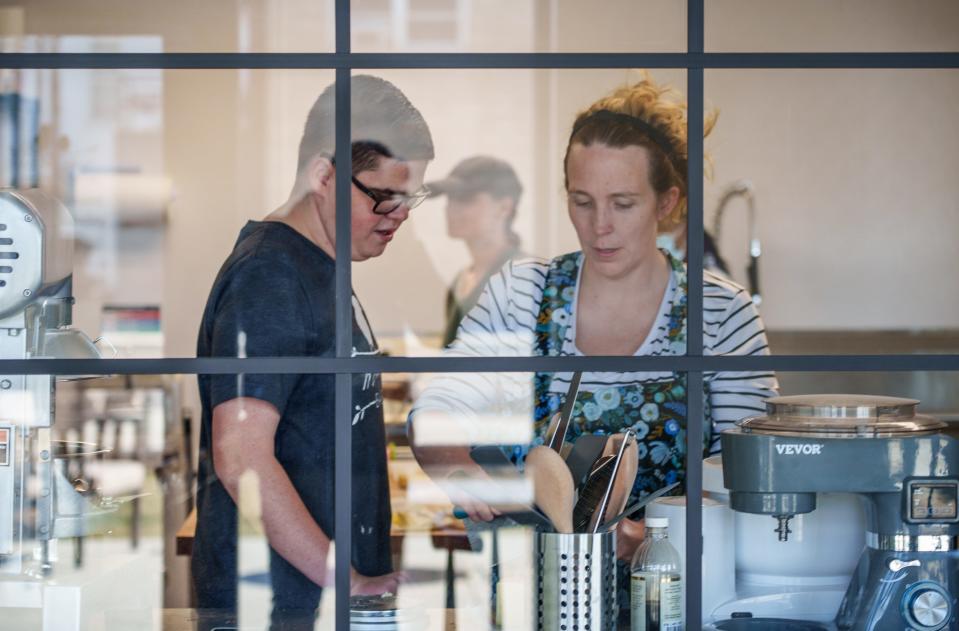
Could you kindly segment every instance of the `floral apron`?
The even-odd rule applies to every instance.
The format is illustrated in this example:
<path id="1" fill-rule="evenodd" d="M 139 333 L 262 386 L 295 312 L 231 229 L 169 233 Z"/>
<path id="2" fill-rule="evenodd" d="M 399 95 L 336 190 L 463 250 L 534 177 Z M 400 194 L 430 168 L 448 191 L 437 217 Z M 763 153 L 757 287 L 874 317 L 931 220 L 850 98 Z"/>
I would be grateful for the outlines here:
<path id="1" fill-rule="evenodd" d="M 639 455 L 636 479 L 627 505 L 675 481 L 682 483 L 671 495 L 685 494 L 686 421 L 687 417 L 685 373 L 673 373 L 672 377 L 660 380 L 602 387 L 594 393 L 581 388 L 573 408 L 567 438 L 571 443 L 584 434 L 610 435 L 632 429 L 636 435 Z M 554 258 L 549 267 L 535 330 L 537 353 L 546 356 L 560 356 L 574 308 L 579 267 L 583 259 L 581 253 L 577 252 Z M 673 274 L 679 287 L 678 298 L 671 305 L 667 333 L 671 354 L 686 354 L 687 276 L 683 263 L 666 253 Z M 550 417 L 562 407 L 565 396 L 549 392 L 552 373 L 536 373 L 535 378 L 536 398 L 534 436 L 534 444 L 542 444 Z M 617 561 L 617 595 L 620 622 L 628 622 L 630 613 L 630 568 L 627 562 Z M 704 424 L 704 445 L 709 445 L 711 422 Z M 704 400 L 705 419 L 711 419 L 707 395 Z"/>
<path id="2" fill-rule="evenodd" d="M 681 489 L 685 486 L 686 428 L 686 375 L 674 373 L 671 377 L 655 381 L 608 386 L 591 393 L 581 388 L 574 406 L 567 439 L 572 443 L 582 434 L 608 435 L 632 429 L 636 435 L 639 454 L 638 471 L 629 504 L 669 484 L 679 481 Z M 537 353 L 546 356 L 559 356 L 572 318 L 578 274 L 583 258 L 581 253 L 576 252 L 554 258 L 549 267 L 535 330 Z M 683 263 L 667 254 L 672 272 L 679 286 L 678 297 L 671 305 L 667 332 L 670 352 L 684 355 L 686 347 L 687 297 L 687 275 Z M 565 396 L 549 392 L 552 373 L 537 373 L 535 377 L 536 398 L 535 417 L 535 443 L 542 443 L 549 418 L 561 408 Z M 709 445 L 710 423 L 705 423 L 704 445 Z M 704 399 L 706 407 L 706 419 L 710 418 L 708 396 Z"/>

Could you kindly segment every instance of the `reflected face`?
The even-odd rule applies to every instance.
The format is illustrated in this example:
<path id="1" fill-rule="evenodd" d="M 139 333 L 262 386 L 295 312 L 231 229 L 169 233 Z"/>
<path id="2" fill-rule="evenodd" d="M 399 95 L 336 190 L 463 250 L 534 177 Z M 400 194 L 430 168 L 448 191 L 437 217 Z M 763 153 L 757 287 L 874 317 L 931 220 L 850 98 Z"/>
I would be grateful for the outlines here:
<path id="1" fill-rule="evenodd" d="M 626 275 L 657 254 L 655 243 L 658 219 L 668 213 L 675 203 L 657 195 L 650 182 L 650 167 L 647 149 L 639 146 L 615 148 L 602 144 L 583 145 L 577 143 L 570 148 L 567 166 L 568 188 L 568 212 L 588 264 L 595 271 L 614 279 Z"/>
<path id="2" fill-rule="evenodd" d="M 471 240 L 479 239 L 496 232 L 500 232 L 504 230 L 502 219 L 501 204 L 488 193 L 482 192 L 467 196 L 449 196 L 446 208 L 447 228 L 449 236 L 454 239 Z"/>
<path id="3" fill-rule="evenodd" d="M 410 209 L 403 204 L 387 215 L 377 215 L 372 212 L 375 201 L 356 187 L 351 186 L 351 257 L 353 261 L 363 261 L 382 254 L 400 226 L 409 217 Z M 413 193 L 422 187 L 427 161 L 399 161 L 392 158 L 381 158 L 376 169 L 359 172 L 353 175 L 367 188 L 396 193 L 407 194 Z"/>

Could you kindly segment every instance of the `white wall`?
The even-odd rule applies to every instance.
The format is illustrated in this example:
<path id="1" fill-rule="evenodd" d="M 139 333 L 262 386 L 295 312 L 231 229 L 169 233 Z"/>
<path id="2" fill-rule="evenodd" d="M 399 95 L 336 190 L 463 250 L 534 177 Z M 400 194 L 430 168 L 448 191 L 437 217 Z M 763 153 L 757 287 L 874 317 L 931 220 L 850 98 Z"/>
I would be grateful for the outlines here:
<path id="1" fill-rule="evenodd" d="M 959 159 L 959 129 L 954 123 L 956 102 L 959 97 L 959 71 L 715 71 L 706 74 L 706 95 L 722 112 L 710 146 L 716 163 L 715 184 L 707 188 L 707 209 L 713 209 L 720 188 L 735 179 L 748 178 L 755 184 L 758 224 L 763 244 L 761 270 L 764 301 L 761 310 L 769 328 L 935 328 L 959 326 L 959 290 L 949 271 L 959 269 L 959 252 L 954 243 L 959 231 L 959 183 L 955 176 Z M 721 247 L 741 279 L 746 262 L 745 212 L 733 204 L 727 212 Z"/>
<path id="2" fill-rule="evenodd" d="M 707 51 L 720 52 L 767 51 L 776 52 L 874 52 L 956 51 L 959 43 L 959 4 L 951 0 L 917 0 L 909 3 L 898 0 L 726 0 L 710 0 L 705 3 L 705 45 Z"/>

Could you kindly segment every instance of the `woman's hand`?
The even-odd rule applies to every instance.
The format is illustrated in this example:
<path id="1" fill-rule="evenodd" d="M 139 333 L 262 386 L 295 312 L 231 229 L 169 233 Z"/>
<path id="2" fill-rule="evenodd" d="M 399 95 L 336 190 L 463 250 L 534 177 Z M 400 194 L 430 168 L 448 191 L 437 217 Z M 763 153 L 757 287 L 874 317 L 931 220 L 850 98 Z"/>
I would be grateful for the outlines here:
<path id="1" fill-rule="evenodd" d="M 466 513 L 467 517 L 472 520 L 478 522 L 487 522 L 491 521 L 500 515 L 499 511 L 481 501 L 471 497 L 464 493 L 460 496 L 459 501 L 454 502 L 454 505 Z"/>
<path id="2" fill-rule="evenodd" d="M 417 427 L 417 422 L 411 420 L 408 426 L 408 434 L 411 448 L 419 464 L 430 477 L 445 493 L 455 508 L 460 509 L 473 521 L 491 521 L 500 513 L 478 497 L 476 491 L 492 486 L 493 482 L 483 469 L 472 459 L 469 448 L 465 446 L 444 446 L 422 445 L 417 440 L 420 431 Z M 433 417 L 433 424 L 442 424 L 443 418 L 439 422 Z M 462 513 L 456 517 L 462 518 Z"/>
<path id="3" fill-rule="evenodd" d="M 501 514 L 500 512 L 485 502 L 478 498 L 476 494 L 469 492 L 476 489 L 477 485 L 494 484 L 493 480 L 479 467 L 473 467 L 469 473 L 460 469 L 447 476 L 440 484 L 443 489 L 456 509 L 462 510 L 472 521 L 485 522 L 491 521 Z"/>
<path id="4" fill-rule="evenodd" d="M 640 544 L 644 538 L 645 530 L 644 520 L 634 520 L 626 518 L 621 521 L 617 527 L 617 557 L 623 561 L 630 562 Z"/>
<path id="5" fill-rule="evenodd" d="M 362 575 L 351 568 L 351 572 L 350 595 L 369 595 L 396 594 L 401 583 L 406 582 L 407 578 L 404 572 L 394 572 L 379 576 L 373 577 Z"/>

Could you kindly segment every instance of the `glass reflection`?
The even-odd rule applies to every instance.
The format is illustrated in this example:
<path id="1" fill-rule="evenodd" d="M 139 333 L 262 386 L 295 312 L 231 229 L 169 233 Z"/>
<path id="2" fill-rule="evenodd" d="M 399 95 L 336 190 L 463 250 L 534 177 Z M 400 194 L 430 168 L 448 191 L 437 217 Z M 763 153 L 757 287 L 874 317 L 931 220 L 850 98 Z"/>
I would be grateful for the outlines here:
<path id="1" fill-rule="evenodd" d="M 682 495 L 686 465 L 686 382 L 684 374 L 595 372 L 582 374 L 461 373 L 437 375 L 424 386 L 418 385 L 410 416 L 410 444 L 417 461 L 466 521 L 467 530 L 509 524 L 562 533 L 603 533 L 604 524 L 630 506 L 664 492 Z M 705 456 L 720 453 L 719 434 L 744 416 L 762 412 L 764 399 L 775 394 L 776 380 L 771 374 L 719 373 L 710 375 L 707 384 Z M 619 586 L 617 619 L 629 619 L 629 565 L 644 534 L 642 520 L 624 519 L 616 524 L 615 554 L 619 559 Z M 685 504 L 674 500 L 662 500 L 654 515 L 675 519 L 673 537 L 682 530 L 679 516 L 685 514 Z M 537 540 L 536 546 L 559 545 Z M 593 611 L 597 617 L 615 615 Z"/>
<path id="2" fill-rule="evenodd" d="M 446 211 L 447 233 L 451 238 L 463 241 L 469 251 L 470 263 L 456 274 L 447 292 L 445 303 L 445 320 L 441 342 L 443 347 L 447 347 L 455 340 L 456 332 L 464 318 L 475 306 L 492 275 L 500 270 L 507 262 L 521 256 L 521 238 L 513 226 L 523 189 L 515 171 L 507 162 L 491 156 L 473 156 L 458 163 L 444 179 L 428 183 L 431 196 L 447 196 Z"/>
<path id="3" fill-rule="evenodd" d="M 188 413 L 179 416 L 184 403 L 177 378 L 169 377 L 87 378 L 7 375 L 2 378 L 4 416 L 0 425 L 0 582 L 7 596 L 2 603 L 4 626 L 19 629 L 65 629 L 158 628 L 157 610 L 189 606 L 189 591 L 174 551 L 175 533 L 189 511 L 192 483 Z"/>
<path id="4" fill-rule="evenodd" d="M 335 84 L 324 89 L 309 111 L 301 140 L 293 189 L 287 201 L 260 221 L 248 221 L 212 286 L 201 323 L 197 346 L 197 357 L 336 357 L 336 168 L 348 159 L 352 164 L 350 257 L 354 263 L 381 256 L 418 199 L 426 164 L 433 156 L 432 134 L 421 114 L 393 83 L 365 74 L 351 79 L 353 140 L 350 156 L 335 156 Z M 192 566 L 198 608 L 224 616 L 209 622 L 213 627 L 234 620 L 238 606 L 235 519 L 242 476 L 255 473 L 262 502 L 262 522 L 270 547 L 270 582 L 273 588 L 272 626 L 276 628 L 312 628 L 323 589 L 327 586 L 335 490 L 335 378 L 331 375 L 203 375 L 198 379 L 202 409 L 197 524 Z M 383 401 L 379 374 L 352 375 L 353 480 L 354 486 L 351 595 L 369 596 L 395 592 L 400 576 L 392 571 L 389 536 L 390 510 L 383 422 Z M 377 341 L 357 297 L 353 297 L 352 356 L 379 355 Z"/>
<path id="5" fill-rule="evenodd" d="M 318 92 L 333 79 L 330 71 L 215 71 L 7 69 L 0 71 L 0 109 L 5 125 L 0 144 L 0 184 L 24 195 L 35 189 L 68 209 L 69 222 L 57 222 L 61 245 L 51 248 L 73 272 L 73 325 L 93 338 L 103 337 L 103 357 L 133 358 L 194 355 L 197 323 L 209 288 L 240 227 L 249 218 L 260 219 L 289 196 L 303 122 Z M 21 251 L 19 242 L 0 244 L 4 258 Z M 0 281 L 15 267 L 6 259 L 0 267 Z M 19 230 L 25 223 L 4 223 Z"/>
<path id="6" fill-rule="evenodd" d="M 189 608 L 188 554 L 196 533 L 189 519 L 194 478 L 189 437 L 200 431 L 197 417 L 184 409 L 200 410 L 191 389 L 195 376 L 137 376 L 68 380 L 35 375 L 22 387 L 9 375 L 0 429 L 0 459 L 24 474 L 19 506 L 0 467 L 0 499 L 17 510 L 1 513 L 0 536 L 12 535 L 13 551 L 0 553 L 0 584 L 44 591 L 62 629 L 164 628 L 162 624 L 192 623 L 197 614 Z M 436 413 L 436 391 L 455 383 L 496 384 L 504 375 L 462 373 L 415 377 L 395 374 L 383 376 L 383 447 L 390 496 L 389 547 L 393 567 L 407 574 L 395 595 L 399 613 L 436 630 L 453 621 L 461 629 L 487 629 L 497 620 L 504 629 L 534 629 L 538 619 L 538 579 L 551 565 L 537 569 L 538 550 L 548 554 L 550 540 L 535 533 L 546 528 L 538 515 L 524 523 L 520 513 L 532 503 L 548 505 L 542 492 L 557 492 L 559 478 L 547 463 L 536 463 L 531 444 L 541 448 L 535 406 L 537 381 L 566 382 L 570 374 L 511 376 L 532 398 L 524 406 L 503 396 L 500 409 L 478 407 L 472 417 Z M 729 510 L 722 462 L 713 455 L 704 462 L 704 621 L 752 608 L 756 616 L 795 617 L 787 602 L 801 606 L 808 619 L 829 620 L 835 616 L 866 533 L 861 507 L 849 494 L 819 493 L 815 511 L 791 517 L 787 542 L 778 541 L 776 518 Z M 252 472 L 241 481 L 236 520 L 240 618 L 245 626 L 266 627 L 271 612 L 270 557 L 260 474 Z M 855 391 L 923 399 L 918 412 L 955 424 L 954 377 L 944 373 L 880 374 L 780 374 L 784 394 Z M 580 402 L 610 402 L 609 387 L 583 375 L 562 455 L 571 478 L 600 440 L 603 454 L 623 445 L 619 414 L 633 412 L 627 392 L 616 408 L 602 407 L 600 418 L 591 421 Z M 656 471 L 656 453 L 684 461 L 683 440 L 660 447 L 669 435 L 669 416 L 645 421 L 641 405 L 635 431 L 646 436 L 635 444 L 636 484 Z M 893 443 L 883 452 L 894 468 L 951 466 L 952 442 L 925 434 L 917 439 L 915 458 Z M 483 465 L 484 477 L 452 475 L 445 480 L 425 464 L 424 449 L 468 449 L 472 461 Z M 685 497 L 671 494 L 647 506 L 644 517 L 668 517 L 670 541 L 684 557 Z M 488 522 L 465 521 L 454 515 L 450 494 L 460 490 L 501 512 L 494 530 Z M 4 621 L 13 628 L 42 629 L 42 600 L 25 597 L 4 608 Z M 912 485 L 913 506 L 929 507 L 919 520 L 956 506 L 938 480 L 934 485 Z M 835 477 L 837 486 L 867 483 L 863 470 L 846 457 L 849 474 Z M 356 501 L 370 503 L 365 461 L 353 482 Z M 325 593 L 316 628 L 332 629 L 332 594 Z M 937 561 L 920 570 L 940 582 L 951 580 L 947 565 Z M 413 449 L 406 442 L 407 417 L 412 405 Z M 581 484 L 572 514 L 583 498 L 594 497 Z M 787 600 L 755 599 L 758 594 L 787 594 Z M 79 598 L 79 609 L 62 609 L 65 599 Z M 353 607 L 360 613 L 374 601 L 356 599 Z M 52 492 L 45 506 L 44 481 L 49 473 Z M 518 453 L 528 453 L 522 470 L 513 464 Z M 755 467 L 738 458 L 740 474 Z M 942 440 L 942 450 L 930 449 L 930 440 Z M 490 399 L 499 399 L 502 391 L 489 388 Z M 953 474 L 933 473 L 954 484 Z M 30 396 L 12 397 L 14 387 Z M 726 426 L 713 423 L 713 434 Z M 600 540 L 596 554 L 606 554 Z"/>

